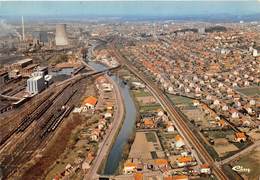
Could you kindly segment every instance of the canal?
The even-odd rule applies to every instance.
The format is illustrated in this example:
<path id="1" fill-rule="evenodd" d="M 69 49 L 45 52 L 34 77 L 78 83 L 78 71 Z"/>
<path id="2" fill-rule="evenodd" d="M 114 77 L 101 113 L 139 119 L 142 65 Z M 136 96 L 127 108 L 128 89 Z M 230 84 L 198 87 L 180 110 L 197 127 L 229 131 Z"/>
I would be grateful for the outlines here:
<path id="1" fill-rule="evenodd" d="M 111 175 L 115 174 L 115 173 L 118 168 L 119 164 L 122 159 L 123 148 L 126 143 L 128 142 L 128 138 L 132 136 L 134 130 L 136 117 L 136 113 L 137 111 L 135 106 L 134 101 L 131 96 L 129 86 L 124 84 L 122 80 L 117 76 L 111 76 L 112 80 L 118 85 L 122 95 L 124 101 L 125 109 L 125 114 L 123 123 L 118 135 L 111 149 L 104 167 L 103 174 L 107 175 Z M 93 62 L 88 62 L 88 64 L 96 70 L 98 71 L 106 69 L 104 65 Z"/>

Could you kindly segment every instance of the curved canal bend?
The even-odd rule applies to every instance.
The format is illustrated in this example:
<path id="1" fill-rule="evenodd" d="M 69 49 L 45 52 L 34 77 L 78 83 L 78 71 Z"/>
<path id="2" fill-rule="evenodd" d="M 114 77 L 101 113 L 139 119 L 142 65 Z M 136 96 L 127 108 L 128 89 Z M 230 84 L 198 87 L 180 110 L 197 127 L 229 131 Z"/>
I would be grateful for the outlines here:
<path id="1" fill-rule="evenodd" d="M 106 161 L 103 171 L 103 174 L 108 175 L 114 175 L 116 171 L 118 168 L 119 164 L 122 159 L 123 148 L 126 143 L 127 143 L 128 139 L 133 133 L 135 125 L 136 117 L 136 113 L 137 111 L 134 102 L 130 93 L 129 86 L 124 84 L 120 78 L 116 76 L 111 76 L 112 80 L 118 85 L 124 100 L 125 110 L 125 114 L 123 123 L 118 135 L 116 138 L 111 150 Z M 104 65 L 93 62 L 88 62 L 88 64 L 96 70 L 99 71 L 108 68 L 104 66 Z"/>

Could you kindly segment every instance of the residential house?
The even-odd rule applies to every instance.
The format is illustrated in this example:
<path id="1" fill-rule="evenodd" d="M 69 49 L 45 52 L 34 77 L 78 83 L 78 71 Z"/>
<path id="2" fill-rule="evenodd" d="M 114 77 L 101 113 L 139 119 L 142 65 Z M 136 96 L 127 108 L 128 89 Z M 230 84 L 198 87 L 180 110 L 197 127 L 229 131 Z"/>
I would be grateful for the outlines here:
<path id="1" fill-rule="evenodd" d="M 222 127 L 222 128 L 226 126 L 226 124 L 224 120 L 222 119 L 217 122 L 218 126 Z"/>
<path id="2" fill-rule="evenodd" d="M 240 119 L 242 126 L 247 127 L 249 127 L 251 124 L 250 120 L 244 117 L 243 117 Z"/>
<path id="3" fill-rule="evenodd" d="M 193 158 L 190 156 L 182 156 L 178 158 L 177 161 L 177 166 L 179 167 L 183 167 L 187 165 L 188 165 L 193 162 Z"/>
<path id="4" fill-rule="evenodd" d="M 165 168 L 169 167 L 168 166 L 168 161 L 165 159 L 155 159 L 154 162 L 156 167 L 160 169 Z"/>
<path id="5" fill-rule="evenodd" d="M 176 142 L 175 143 L 176 148 L 180 148 L 184 146 L 185 144 L 181 136 L 179 135 L 178 134 L 175 138 Z"/>
<path id="6" fill-rule="evenodd" d="M 94 109 L 97 103 L 97 98 L 93 97 L 94 96 L 91 96 L 87 97 L 84 101 L 85 106 L 89 109 Z"/>
<path id="7" fill-rule="evenodd" d="M 235 141 L 238 142 L 246 141 L 246 136 L 244 132 L 238 132 L 236 133 L 235 134 Z"/>
<path id="8" fill-rule="evenodd" d="M 112 117 L 112 112 L 108 111 L 104 114 L 105 119 L 113 118 Z"/>
<path id="9" fill-rule="evenodd" d="M 173 125 L 169 124 L 167 126 L 167 132 L 171 133 L 175 131 L 175 129 Z"/>
<path id="10" fill-rule="evenodd" d="M 114 107 L 112 102 L 107 102 L 106 105 L 106 109 L 109 110 L 113 110 L 113 106 Z"/>
<path id="11" fill-rule="evenodd" d="M 144 119 L 144 122 L 143 120 L 145 128 L 154 128 L 155 126 L 154 121 L 151 119 Z"/>
<path id="12" fill-rule="evenodd" d="M 98 122 L 98 129 L 102 130 L 103 129 L 106 127 L 106 120 L 102 119 Z"/>
<path id="13" fill-rule="evenodd" d="M 99 139 L 101 133 L 100 129 L 94 129 L 92 132 L 90 137 L 92 141 L 96 141 L 96 143 Z"/>
<path id="14" fill-rule="evenodd" d="M 113 88 L 113 85 L 109 83 L 102 83 L 102 90 L 105 92 L 111 92 Z"/>
<path id="15" fill-rule="evenodd" d="M 193 100 L 192 103 L 193 101 L 193 106 L 197 106 L 201 103 L 197 100 Z"/>
<path id="16" fill-rule="evenodd" d="M 135 172 L 137 168 L 137 164 L 129 161 L 126 161 L 124 165 L 124 166 L 123 170 L 124 174 L 130 174 Z"/>
<path id="17" fill-rule="evenodd" d="M 234 118 L 232 119 L 239 118 L 239 115 L 236 109 L 230 109 L 229 112 L 231 113 L 231 117 Z"/>
<path id="18" fill-rule="evenodd" d="M 200 173 L 205 174 L 211 174 L 211 170 L 208 164 L 202 164 L 200 167 Z"/>

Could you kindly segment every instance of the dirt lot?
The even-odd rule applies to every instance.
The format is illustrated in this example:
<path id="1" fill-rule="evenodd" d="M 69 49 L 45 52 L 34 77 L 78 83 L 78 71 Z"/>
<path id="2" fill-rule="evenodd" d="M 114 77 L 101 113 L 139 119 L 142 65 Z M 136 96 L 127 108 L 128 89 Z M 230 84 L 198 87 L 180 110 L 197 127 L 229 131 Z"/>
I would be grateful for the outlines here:
<path id="1" fill-rule="evenodd" d="M 137 132 L 135 138 L 134 142 L 132 146 L 129 154 L 129 158 L 137 159 L 145 161 L 153 159 L 152 156 L 151 152 L 156 152 L 158 158 L 163 158 L 164 156 L 164 154 L 158 138 L 155 132 Z"/>
<path id="2" fill-rule="evenodd" d="M 253 151 L 249 153 L 244 155 L 243 157 L 233 164 L 233 166 L 238 165 L 243 166 L 243 168 L 249 168 L 250 170 L 250 172 L 248 173 L 241 173 L 241 175 L 245 178 L 243 179 L 254 180 L 259 180 L 260 176 L 260 147 L 255 148 Z"/>
<path id="3" fill-rule="evenodd" d="M 67 122 L 63 125 L 62 131 L 59 131 L 54 138 L 54 139 L 48 147 L 45 152 L 36 164 L 29 169 L 22 177 L 21 179 L 44 179 L 44 176 L 45 172 L 59 156 L 59 155 L 63 153 L 67 146 L 70 138 L 70 135 L 73 129 L 81 123 L 81 119 L 76 118 L 69 121 L 64 120 Z"/>
<path id="4" fill-rule="evenodd" d="M 230 152 L 239 150 L 236 146 L 231 143 L 229 143 L 227 139 L 223 138 L 217 138 L 219 139 L 215 139 L 215 145 L 213 146 L 217 153 L 218 153 L 219 157 L 223 157 L 228 153 Z M 218 141 L 221 143 L 216 143 Z"/>
<path id="5" fill-rule="evenodd" d="M 183 113 L 187 116 L 190 121 L 191 119 L 194 120 L 195 123 L 201 126 L 201 128 L 206 128 L 210 127 L 209 122 L 209 118 L 207 117 L 205 117 L 204 111 L 203 113 L 200 109 L 196 108 L 197 109 L 187 110 L 183 110 Z"/>

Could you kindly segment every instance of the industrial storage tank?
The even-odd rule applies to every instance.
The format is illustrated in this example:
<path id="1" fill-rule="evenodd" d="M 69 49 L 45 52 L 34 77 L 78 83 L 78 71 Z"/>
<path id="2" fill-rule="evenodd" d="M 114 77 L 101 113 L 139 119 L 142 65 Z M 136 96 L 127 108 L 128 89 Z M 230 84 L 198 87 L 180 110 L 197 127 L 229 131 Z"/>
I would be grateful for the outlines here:
<path id="1" fill-rule="evenodd" d="M 65 46 L 69 44 L 68 41 L 68 39 L 66 33 L 66 24 L 57 24 L 56 27 L 56 32 L 55 41 L 57 46 Z"/>

